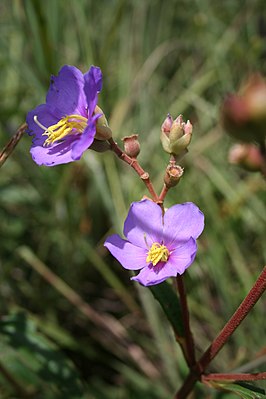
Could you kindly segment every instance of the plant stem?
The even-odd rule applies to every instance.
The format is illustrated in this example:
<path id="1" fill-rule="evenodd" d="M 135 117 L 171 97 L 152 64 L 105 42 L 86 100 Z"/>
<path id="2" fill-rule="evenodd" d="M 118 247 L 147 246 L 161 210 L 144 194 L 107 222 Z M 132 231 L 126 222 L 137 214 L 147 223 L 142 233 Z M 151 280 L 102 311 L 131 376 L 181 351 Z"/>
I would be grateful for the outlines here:
<path id="1" fill-rule="evenodd" d="M 201 379 L 203 382 L 208 381 L 251 381 L 262 380 L 266 379 L 266 372 L 262 372 L 258 373 L 235 373 L 237 374 L 231 373 L 233 374 L 227 373 L 213 373 L 205 375 L 204 376 L 203 374 Z"/>
<path id="2" fill-rule="evenodd" d="M 27 128 L 27 124 L 25 123 L 18 128 L 16 132 L 3 149 L 0 154 L 0 167 L 2 166 L 13 151 L 16 146 L 22 137 L 24 133 Z"/>
<path id="3" fill-rule="evenodd" d="M 162 202 L 164 202 L 165 197 L 169 190 L 169 189 L 166 185 L 165 183 L 164 185 L 161 192 L 159 196 L 159 200 Z"/>
<path id="4" fill-rule="evenodd" d="M 158 202 L 160 202 L 159 198 L 154 189 L 153 185 L 150 180 L 149 175 L 140 165 L 137 160 L 137 159 L 129 157 L 117 144 L 111 137 L 108 141 L 110 145 L 112 151 L 122 160 L 133 168 L 137 173 L 146 186 L 152 197 L 153 201 Z"/>
<path id="5" fill-rule="evenodd" d="M 195 350 L 193 337 L 190 329 L 189 314 L 188 306 L 183 277 L 181 274 L 176 277 L 176 281 L 180 299 L 180 303 L 182 311 L 182 319 L 185 332 L 184 336 L 185 338 L 185 349 L 184 353 L 188 366 L 191 368 L 195 365 L 196 361 L 195 354 Z"/>
<path id="6" fill-rule="evenodd" d="M 241 304 L 231 318 L 227 323 L 196 364 L 192 369 L 180 390 L 175 394 L 175 399 L 185 399 L 192 390 L 195 384 L 200 378 L 210 363 L 218 353 L 236 329 L 244 319 L 253 307 L 264 292 L 266 288 L 266 265 L 262 272 L 249 292 Z"/>

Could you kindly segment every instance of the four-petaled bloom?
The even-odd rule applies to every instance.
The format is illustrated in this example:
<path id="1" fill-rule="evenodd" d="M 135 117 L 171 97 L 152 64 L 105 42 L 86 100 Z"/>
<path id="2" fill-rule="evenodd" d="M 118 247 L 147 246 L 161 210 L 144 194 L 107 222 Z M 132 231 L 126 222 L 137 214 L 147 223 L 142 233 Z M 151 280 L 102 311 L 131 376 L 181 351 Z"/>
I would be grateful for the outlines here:
<path id="1" fill-rule="evenodd" d="M 152 201 L 146 199 L 139 202 L 132 203 L 124 225 L 124 234 L 127 240 L 122 239 L 119 235 L 112 235 L 106 240 L 105 245 L 114 257 L 121 263 L 124 268 L 131 270 L 141 270 L 139 274 L 131 278 L 146 286 L 158 284 L 170 277 L 174 277 L 183 273 L 191 264 L 194 260 L 196 254 L 197 248 L 196 240 L 203 230 L 204 226 L 204 216 L 197 206 L 192 203 L 187 203 L 174 205 L 163 213 L 161 207 Z"/>
<path id="2" fill-rule="evenodd" d="M 46 103 L 38 106 L 33 110 L 29 112 L 26 119 L 28 126 L 28 134 L 34 136 L 32 142 L 31 152 L 33 159 L 37 164 L 49 166 L 71 162 L 80 159 L 83 153 L 92 143 L 94 139 L 96 131 L 96 123 L 101 114 L 99 113 L 93 114 L 97 104 L 98 96 L 102 86 L 102 74 L 100 68 L 92 66 L 87 73 L 83 74 L 80 70 L 73 66 L 64 65 L 60 70 L 58 76 L 52 76 L 49 90 L 46 97 Z"/>

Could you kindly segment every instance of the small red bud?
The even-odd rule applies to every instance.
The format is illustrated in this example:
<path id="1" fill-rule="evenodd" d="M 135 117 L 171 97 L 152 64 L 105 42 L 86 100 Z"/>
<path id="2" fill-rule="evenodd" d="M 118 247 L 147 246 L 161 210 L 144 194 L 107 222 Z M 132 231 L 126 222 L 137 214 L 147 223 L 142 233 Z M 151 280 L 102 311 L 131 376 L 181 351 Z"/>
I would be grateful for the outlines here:
<path id="1" fill-rule="evenodd" d="M 130 136 L 125 136 L 122 140 L 124 144 L 124 150 L 126 154 L 132 158 L 137 158 L 138 155 L 140 151 L 140 144 L 138 140 L 138 134 L 134 134 Z"/>

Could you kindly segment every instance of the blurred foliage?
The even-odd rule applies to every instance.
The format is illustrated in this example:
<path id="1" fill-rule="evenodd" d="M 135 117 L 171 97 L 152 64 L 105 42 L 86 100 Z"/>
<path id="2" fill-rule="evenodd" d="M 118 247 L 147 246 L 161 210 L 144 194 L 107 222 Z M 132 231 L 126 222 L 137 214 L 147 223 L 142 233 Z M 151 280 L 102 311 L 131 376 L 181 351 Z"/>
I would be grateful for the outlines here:
<path id="1" fill-rule="evenodd" d="M 178 202 L 193 201 L 202 209 L 206 218 L 206 229 L 199 242 L 199 251 L 195 262 L 186 275 L 193 330 L 196 338 L 198 355 L 204 350 L 236 308 L 255 280 L 265 262 L 266 255 L 265 240 L 265 184 L 260 175 L 248 173 L 227 163 L 227 151 L 232 142 L 223 132 L 219 122 L 219 107 L 226 93 L 236 91 L 240 83 L 252 72 L 266 73 L 266 25 L 264 0 L 243 1 L 183 0 L 103 0 L 99 2 L 88 0 L 2 0 L 0 4 L 0 56 L 1 76 L 0 99 L 0 144 L 2 148 L 19 125 L 24 122 L 27 111 L 44 101 L 51 74 L 56 74 L 63 64 L 75 65 L 86 72 L 91 64 L 102 67 L 104 84 L 99 103 L 107 115 L 117 141 L 125 135 L 138 132 L 141 144 L 140 163 L 149 171 L 158 191 L 161 187 L 164 171 L 168 158 L 160 149 L 160 126 L 168 111 L 175 116 L 181 113 L 194 124 L 194 134 L 190 150 L 183 163 L 185 174 L 178 187 L 168 193 L 166 207 Z M 0 393 L 2 398 L 23 397 L 16 384 L 33 391 L 36 399 L 39 389 L 43 389 L 42 398 L 76 398 L 75 386 L 86 399 L 171 398 L 186 374 L 186 365 L 161 310 L 149 291 L 129 281 L 129 274 L 107 253 L 102 244 L 107 234 L 115 230 L 120 231 L 130 203 L 147 194 L 144 187 L 132 170 L 123 165 L 111 154 L 96 154 L 89 150 L 80 162 L 52 168 L 37 167 L 29 155 L 30 139 L 25 137 L 0 171 L 0 223 L 1 246 L 0 271 L 1 313 L 0 344 L 4 355 L 0 361 Z M 265 297 L 258 304 L 213 363 L 212 370 L 227 372 L 232 370 L 256 372 L 266 370 L 265 315 Z M 66 356 L 70 381 L 56 380 L 49 363 L 49 356 L 37 357 L 43 351 L 50 352 L 57 368 Z M 234 398 L 232 393 L 219 393 L 198 385 L 194 398 Z M 79 296 L 100 316 L 101 321 L 90 317 Z M 106 319 L 116 328 L 99 328 Z M 46 267 L 44 275 L 40 274 L 39 261 Z M 32 256 L 23 257 L 22 245 Z M 54 273 L 50 279 L 47 272 L 50 268 Z"/>

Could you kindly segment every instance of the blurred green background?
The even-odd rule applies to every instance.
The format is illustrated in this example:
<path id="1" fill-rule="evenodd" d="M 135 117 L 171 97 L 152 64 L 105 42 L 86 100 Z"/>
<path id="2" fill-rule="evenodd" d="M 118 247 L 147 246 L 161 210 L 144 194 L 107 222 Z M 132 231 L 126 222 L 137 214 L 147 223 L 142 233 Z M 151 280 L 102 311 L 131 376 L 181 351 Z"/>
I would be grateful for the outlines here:
<path id="1" fill-rule="evenodd" d="M 184 177 L 178 187 L 170 191 L 165 206 L 187 201 L 194 201 L 206 215 L 206 228 L 199 242 L 199 251 L 195 262 L 185 277 L 198 356 L 202 353 L 247 293 L 265 263 L 265 223 L 266 219 L 265 184 L 259 174 L 251 174 L 227 163 L 227 152 L 233 141 L 225 135 L 220 124 L 219 110 L 226 93 L 236 91 L 242 81 L 252 72 L 266 73 L 266 5 L 264 0 L 165 0 L 104 0 L 100 1 L 86 0 L 1 0 L 0 5 L 0 58 L 1 74 L 0 97 L 0 143 L 1 149 L 25 118 L 28 111 L 44 101 L 51 74 L 57 74 L 62 65 L 71 64 L 86 72 L 91 64 L 101 66 L 104 78 L 99 104 L 104 110 L 118 144 L 124 135 L 138 133 L 141 144 L 140 163 L 149 172 L 157 190 L 161 188 L 168 157 L 160 148 L 160 125 L 169 111 L 174 117 L 181 113 L 193 122 L 194 130 L 190 151 L 181 165 L 185 167 Z M 102 245 L 106 236 L 115 231 L 120 232 L 130 204 L 147 194 L 145 187 L 132 170 L 109 153 L 99 154 L 88 150 L 80 162 L 51 168 L 34 165 L 29 152 L 31 138 L 25 136 L 1 170 L 0 177 L 0 312 L 0 398 L 19 398 L 27 394 L 34 398 L 145 399 L 171 398 L 188 372 L 183 358 L 159 306 L 148 290 L 129 281 L 130 275 L 110 256 Z M 233 370 L 253 372 L 266 370 L 266 352 L 265 299 L 262 298 L 213 363 L 210 370 L 225 372 Z M 235 398 L 233 394 L 216 392 L 198 385 L 193 398 Z"/>

